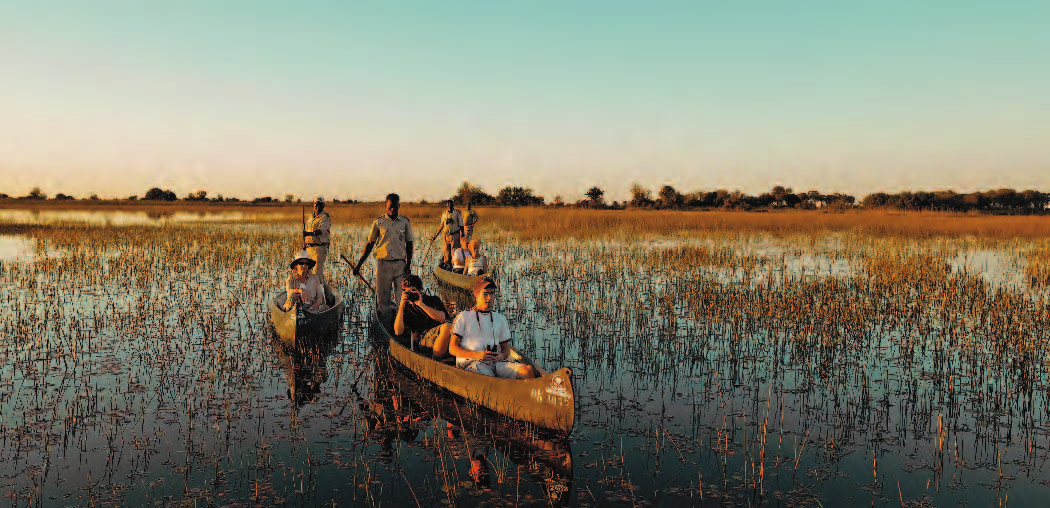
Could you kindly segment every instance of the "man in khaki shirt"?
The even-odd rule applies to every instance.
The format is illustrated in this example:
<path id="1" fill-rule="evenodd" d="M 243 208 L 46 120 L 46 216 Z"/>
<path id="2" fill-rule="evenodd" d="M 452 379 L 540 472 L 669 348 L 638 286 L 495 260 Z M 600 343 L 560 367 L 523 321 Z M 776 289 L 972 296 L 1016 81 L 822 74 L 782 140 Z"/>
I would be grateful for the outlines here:
<path id="1" fill-rule="evenodd" d="M 409 274 L 413 253 L 414 236 L 409 218 L 399 215 L 400 200 L 397 194 L 391 193 L 386 196 L 386 213 L 376 218 L 372 225 L 364 251 L 353 271 L 356 275 L 360 275 L 360 269 L 368 255 L 374 250 L 377 262 L 376 277 L 376 297 L 377 313 L 384 323 L 393 319 L 395 308 L 400 305 L 402 279 Z M 396 301 L 391 302 L 392 294 Z"/>
<path id="2" fill-rule="evenodd" d="M 440 234 L 444 233 L 444 247 L 443 262 L 446 270 L 451 270 L 451 256 L 453 251 L 459 243 L 463 230 L 463 219 L 461 211 L 454 208 L 454 201 L 450 199 L 446 201 L 447 209 L 441 215 L 438 229 L 431 238 L 431 243 Z"/>
<path id="3" fill-rule="evenodd" d="M 325 204 L 324 199 L 319 197 L 315 202 L 313 215 L 305 224 L 303 234 L 306 252 L 317 262 L 314 271 L 322 283 L 324 282 L 324 269 L 330 245 L 331 216 L 324 210 Z"/>

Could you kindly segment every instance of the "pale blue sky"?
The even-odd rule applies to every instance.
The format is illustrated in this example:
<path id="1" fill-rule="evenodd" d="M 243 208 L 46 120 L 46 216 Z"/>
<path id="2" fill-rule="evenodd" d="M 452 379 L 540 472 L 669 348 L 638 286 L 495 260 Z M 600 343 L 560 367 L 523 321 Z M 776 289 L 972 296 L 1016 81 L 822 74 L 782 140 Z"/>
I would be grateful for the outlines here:
<path id="1" fill-rule="evenodd" d="M 444 198 L 466 179 L 493 192 L 508 184 L 529 186 L 547 198 L 579 199 L 591 184 L 604 187 L 612 199 L 623 199 L 633 181 L 654 188 L 670 183 L 682 191 L 723 188 L 760 192 L 776 185 L 854 193 L 951 188 L 962 191 L 1002 187 L 1050 189 L 1050 2 L 847 1 L 681 2 L 526 0 L 379 2 L 176 1 L 0 2 L 0 192 L 22 194 L 35 184 L 50 192 L 120 196 L 142 193 L 151 186 L 170 187 L 181 196 L 198 189 L 243 197 L 290 194 L 373 200 L 394 189 L 410 200 Z"/>

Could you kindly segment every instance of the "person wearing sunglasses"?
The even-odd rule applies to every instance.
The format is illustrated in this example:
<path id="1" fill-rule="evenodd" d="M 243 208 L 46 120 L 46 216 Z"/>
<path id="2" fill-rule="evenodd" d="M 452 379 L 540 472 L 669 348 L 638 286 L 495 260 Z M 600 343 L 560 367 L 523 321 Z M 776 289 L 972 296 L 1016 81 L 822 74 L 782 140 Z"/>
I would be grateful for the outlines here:
<path id="1" fill-rule="evenodd" d="M 526 379 L 535 377 L 535 373 L 531 366 L 520 362 L 507 360 L 511 353 L 511 340 L 508 320 L 503 315 L 492 309 L 498 287 L 491 277 L 480 277 L 474 285 L 473 292 L 476 299 L 476 307 L 459 313 L 453 324 L 449 352 L 457 358 L 456 363 L 458 368 L 484 375 L 510 379 Z"/>
<path id="2" fill-rule="evenodd" d="M 318 276 L 310 271 L 317 264 L 311 257 L 308 252 L 304 250 L 299 253 L 290 265 L 292 272 L 288 278 L 286 285 L 288 297 L 285 306 L 285 310 L 290 310 L 299 302 L 303 303 L 308 311 L 319 312 L 329 309 L 325 301 L 324 291 Z"/>

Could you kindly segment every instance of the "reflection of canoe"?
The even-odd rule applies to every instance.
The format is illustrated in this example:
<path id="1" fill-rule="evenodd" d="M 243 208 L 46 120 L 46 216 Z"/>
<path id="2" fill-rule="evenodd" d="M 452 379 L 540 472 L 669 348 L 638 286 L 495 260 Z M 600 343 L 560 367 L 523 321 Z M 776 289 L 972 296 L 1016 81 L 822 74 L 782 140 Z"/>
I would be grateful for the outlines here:
<path id="1" fill-rule="evenodd" d="M 469 372 L 412 352 L 396 339 L 390 339 L 390 355 L 401 364 L 421 377 L 453 393 L 503 415 L 548 429 L 569 434 L 573 428 L 575 415 L 575 403 L 571 368 L 562 368 L 552 372 L 547 372 L 524 357 L 513 347 L 510 359 L 531 364 L 540 377 L 523 380 L 500 379 Z"/>
<path id="2" fill-rule="evenodd" d="M 330 307 L 327 311 L 316 313 L 312 313 L 305 310 L 302 305 L 297 305 L 295 309 L 285 311 L 283 306 L 287 298 L 287 291 L 280 291 L 267 301 L 267 305 L 269 317 L 275 331 L 286 347 L 291 348 L 303 347 L 301 343 L 304 339 L 323 337 L 337 332 L 343 308 L 343 299 L 338 293 L 334 293 L 329 287 L 325 286 L 325 298 Z"/>
<path id="3" fill-rule="evenodd" d="M 516 463 L 528 467 L 531 472 L 544 479 L 554 478 L 560 483 L 571 485 L 573 472 L 571 447 L 567 437 L 527 431 L 522 425 L 501 417 L 494 417 L 484 414 L 480 408 L 457 404 L 456 399 L 433 389 L 433 384 L 424 380 L 416 379 L 402 369 L 389 369 L 388 378 L 394 393 L 402 398 L 398 405 L 402 410 L 406 408 L 422 410 L 447 422 L 467 432 L 481 444 L 493 444 Z"/>
<path id="4" fill-rule="evenodd" d="M 284 373 L 284 377 L 287 384 L 287 394 L 294 407 L 299 407 L 310 402 L 314 402 L 321 391 L 323 383 L 328 380 L 327 361 L 338 342 L 338 334 L 333 333 L 294 348 L 286 347 L 284 341 L 274 333 L 271 337 L 271 348 L 278 365 Z"/>
<path id="5" fill-rule="evenodd" d="M 450 271 L 444 269 L 439 266 L 433 266 L 433 272 L 436 278 L 446 284 L 455 287 L 469 291 L 471 291 L 475 282 L 480 276 L 471 276 L 460 274 Z"/>

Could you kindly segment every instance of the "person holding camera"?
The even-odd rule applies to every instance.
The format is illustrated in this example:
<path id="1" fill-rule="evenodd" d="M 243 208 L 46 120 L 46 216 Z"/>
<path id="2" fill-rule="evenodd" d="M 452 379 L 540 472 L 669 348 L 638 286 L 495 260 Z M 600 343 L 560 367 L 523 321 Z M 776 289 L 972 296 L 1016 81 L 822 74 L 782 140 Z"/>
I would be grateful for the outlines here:
<path id="1" fill-rule="evenodd" d="M 402 295 L 394 323 L 394 334 L 401 335 L 407 331 L 411 333 L 411 342 L 413 350 L 416 343 L 433 348 L 433 358 L 440 358 L 447 355 L 451 328 L 446 319 L 448 314 L 445 305 L 439 297 L 422 293 L 422 280 L 418 275 L 410 274 L 405 277 L 402 282 Z"/>
<path id="2" fill-rule="evenodd" d="M 441 213 L 439 228 L 431 238 L 432 243 L 440 233 L 444 233 L 443 269 L 451 270 L 451 259 L 454 246 L 459 244 L 463 229 L 463 219 L 461 211 L 454 208 L 454 202 L 451 198 L 446 201 L 447 210 Z"/>
<path id="3" fill-rule="evenodd" d="M 526 379 L 536 377 L 532 367 L 521 362 L 507 361 L 511 351 L 511 340 L 508 320 L 504 316 L 492 309 L 497 287 L 493 279 L 489 277 L 480 277 L 474 285 L 473 290 L 476 301 L 476 307 L 459 313 L 452 326 L 452 338 L 448 351 L 457 358 L 457 367 L 483 375 L 511 379 Z"/>

